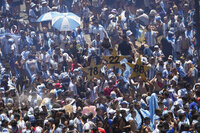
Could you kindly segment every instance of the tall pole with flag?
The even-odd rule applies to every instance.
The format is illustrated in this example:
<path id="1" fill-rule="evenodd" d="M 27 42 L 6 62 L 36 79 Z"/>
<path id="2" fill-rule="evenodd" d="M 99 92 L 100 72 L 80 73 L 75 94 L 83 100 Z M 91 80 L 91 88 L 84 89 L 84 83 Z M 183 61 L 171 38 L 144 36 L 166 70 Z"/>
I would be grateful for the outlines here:
<path id="1" fill-rule="evenodd" d="M 195 35 L 196 39 L 196 45 L 198 49 L 198 55 L 200 55 L 200 22 L 199 7 L 199 0 L 194 0 L 195 2 L 194 9 L 195 7 L 195 12 L 194 21 L 196 32 L 196 37 Z"/>

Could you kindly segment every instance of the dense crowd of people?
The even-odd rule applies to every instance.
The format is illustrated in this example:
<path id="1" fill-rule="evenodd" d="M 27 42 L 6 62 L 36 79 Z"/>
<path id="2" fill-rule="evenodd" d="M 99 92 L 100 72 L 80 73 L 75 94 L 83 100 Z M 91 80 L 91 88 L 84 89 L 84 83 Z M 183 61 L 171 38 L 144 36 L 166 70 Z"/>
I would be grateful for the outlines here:
<path id="1" fill-rule="evenodd" d="M 196 33 L 194 21 L 195 10 L 193 0 L 0 0 L 0 132 L 5 133 L 172 133 L 176 132 L 185 133 L 200 133 L 200 88 L 199 77 L 200 63 L 198 45 L 195 37 Z M 54 11 L 63 13 L 72 12 L 81 18 L 81 26 L 71 31 L 59 31 L 52 27 L 50 21 L 40 22 L 36 20 L 43 14 Z M 144 71 L 145 79 L 140 75 L 131 78 L 133 70 L 127 63 L 136 64 L 139 58 L 143 65 L 148 66 L 149 70 Z M 115 48 L 118 56 L 126 56 L 117 66 L 109 67 L 109 64 L 103 57 L 112 55 Z M 91 65 L 92 60 L 96 66 L 103 65 L 98 76 L 89 78 L 88 73 L 82 70 Z"/>

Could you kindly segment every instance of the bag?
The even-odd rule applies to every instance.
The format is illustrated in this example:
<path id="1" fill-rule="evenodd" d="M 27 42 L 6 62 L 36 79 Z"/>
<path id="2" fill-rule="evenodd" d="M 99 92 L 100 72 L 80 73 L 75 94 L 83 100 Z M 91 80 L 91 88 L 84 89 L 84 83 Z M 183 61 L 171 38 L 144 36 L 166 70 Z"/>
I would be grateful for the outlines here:
<path id="1" fill-rule="evenodd" d="M 104 39 L 102 43 L 102 47 L 106 49 L 109 49 L 111 46 L 110 42 L 108 38 L 104 38 Z"/>

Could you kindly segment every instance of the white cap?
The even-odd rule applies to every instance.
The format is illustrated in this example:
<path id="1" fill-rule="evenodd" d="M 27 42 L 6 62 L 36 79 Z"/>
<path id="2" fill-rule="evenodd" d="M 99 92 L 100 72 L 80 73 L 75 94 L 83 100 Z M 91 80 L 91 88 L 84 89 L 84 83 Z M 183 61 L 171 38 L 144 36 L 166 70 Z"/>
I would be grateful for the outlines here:
<path id="1" fill-rule="evenodd" d="M 74 69 L 73 72 L 78 72 L 79 70 L 78 69 Z"/>
<path id="2" fill-rule="evenodd" d="M 15 39 L 11 38 L 7 40 L 9 41 L 7 42 L 13 43 L 15 41 L 13 40 Z"/>
<path id="3" fill-rule="evenodd" d="M 126 36 L 131 36 L 133 33 L 129 30 L 127 31 L 126 32 Z"/>
<path id="4" fill-rule="evenodd" d="M 156 16 L 157 15 L 157 11 L 153 9 L 152 9 L 149 14 L 149 15 Z"/>
<path id="5" fill-rule="evenodd" d="M 112 9 L 111 13 L 113 13 L 117 14 L 119 12 L 115 9 Z"/>
<path id="6" fill-rule="evenodd" d="M 47 2 L 44 0 L 42 2 L 42 4 L 46 4 Z"/>
<path id="7" fill-rule="evenodd" d="M 177 59 L 176 64 L 181 64 L 181 62 L 182 61 L 178 60 Z"/>
<path id="8" fill-rule="evenodd" d="M 30 36 L 33 37 L 36 35 L 35 31 L 31 31 Z"/>
<path id="9" fill-rule="evenodd" d="M 139 9 L 137 10 L 136 11 L 136 15 L 140 15 L 144 13 L 144 10 L 143 9 Z"/>
<path id="10" fill-rule="evenodd" d="M 107 17 L 110 19 L 114 18 L 116 16 L 112 14 L 111 14 Z"/>
<path id="11" fill-rule="evenodd" d="M 159 48 L 159 46 L 157 45 L 155 45 L 154 48 Z"/>
<path id="12" fill-rule="evenodd" d="M 176 101 L 175 100 L 174 105 L 179 105 L 179 103 L 180 102 Z"/>
<path id="13" fill-rule="evenodd" d="M 69 126 L 74 126 L 74 120 L 70 120 L 69 122 Z"/>
<path id="14" fill-rule="evenodd" d="M 179 109 L 177 112 L 179 114 L 184 113 L 186 112 L 182 109 Z"/>
<path id="15" fill-rule="evenodd" d="M 107 11 L 109 9 L 107 8 L 103 8 L 102 11 Z"/>
<path id="16" fill-rule="evenodd" d="M 192 64 L 192 61 L 190 59 L 188 62 L 187 60 L 187 64 Z"/>
<path id="17" fill-rule="evenodd" d="M 30 6 L 32 9 L 35 5 L 36 7 L 36 4 L 32 2 L 31 2 Z"/>
<path id="18" fill-rule="evenodd" d="M 116 112 L 116 110 L 110 109 L 109 112 L 109 114 L 115 114 Z"/>

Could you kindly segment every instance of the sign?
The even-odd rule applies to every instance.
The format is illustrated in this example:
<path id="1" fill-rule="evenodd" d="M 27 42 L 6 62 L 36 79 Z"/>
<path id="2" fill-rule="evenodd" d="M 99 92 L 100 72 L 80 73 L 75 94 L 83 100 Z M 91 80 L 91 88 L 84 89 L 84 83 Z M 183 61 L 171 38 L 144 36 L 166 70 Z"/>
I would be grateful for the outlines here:
<path id="1" fill-rule="evenodd" d="M 65 112 L 72 113 L 73 113 L 73 106 L 71 105 L 66 105 L 64 106 Z"/>
<path id="2" fill-rule="evenodd" d="M 146 79 L 145 76 L 145 72 L 151 68 L 150 66 L 144 65 L 143 64 L 142 65 L 141 58 L 139 57 L 136 63 L 136 64 L 127 63 L 133 70 L 132 75 L 131 73 L 131 78 L 138 76 L 140 76 L 145 80 Z"/>
<path id="3" fill-rule="evenodd" d="M 127 56 L 118 56 L 117 53 L 116 49 L 114 48 L 111 56 L 104 56 L 103 59 L 105 59 L 108 63 L 107 69 L 108 68 L 109 69 L 115 66 L 120 68 L 121 67 L 120 62 L 122 60 Z"/>
<path id="4" fill-rule="evenodd" d="M 90 65 L 90 66 L 83 68 L 83 72 L 84 70 L 88 75 L 88 79 L 90 80 L 95 77 L 97 78 L 101 77 L 100 76 L 101 69 L 103 65 L 96 65 L 94 61 L 94 59 L 92 59 Z"/>

